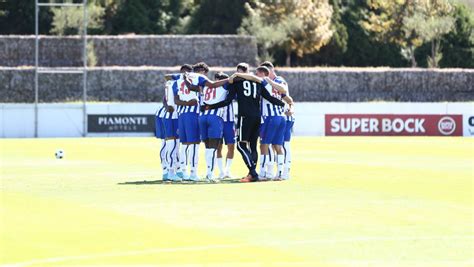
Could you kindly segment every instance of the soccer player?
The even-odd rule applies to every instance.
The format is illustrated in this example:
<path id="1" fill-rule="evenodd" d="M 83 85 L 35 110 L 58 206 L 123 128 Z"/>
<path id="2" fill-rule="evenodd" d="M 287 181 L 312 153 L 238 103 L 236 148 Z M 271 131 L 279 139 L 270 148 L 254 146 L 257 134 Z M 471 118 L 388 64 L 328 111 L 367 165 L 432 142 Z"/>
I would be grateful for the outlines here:
<path id="1" fill-rule="evenodd" d="M 224 123 L 223 118 L 226 107 L 221 108 L 201 111 L 199 119 L 199 124 L 201 135 L 201 139 L 205 144 L 206 149 L 205 153 L 207 169 L 206 179 L 211 182 L 218 182 L 213 177 L 213 173 L 216 160 L 217 149 L 221 143 L 223 136 Z M 202 91 L 202 105 L 211 105 L 225 100 L 228 93 L 227 90 L 227 84 L 216 88 L 204 87 Z M 221 72 L 215 74 L 215 80 L 223 80 L 228 78 L 227 74 Z"/>
<path id="2" fill-rule="evenodd" d="M 168 144 L 166 148 L 168 165 L 172 165 L 173 169 L 180 170 L 176 172 L 176 176 L 170 176 L 168 180 L 178 181 L 187 178 L 185 167 L 182 166 L 181 161 L 186 161 L 186 155 L 180 154 L 181 150 L 178 141 L 179 135 L 178 131 L 179 127 L 179 107 L 184 106 L 191 106 L 197 104 L 196 100 L 186 101 L 180 100 L 177 96 L 177 90 L 178 80 L 182 75 L 180 74 L 164 76 L 168 83 L 171 85 L 166 92 L 165 96 L 167 101 L 167 111 L 164 122 L 166 135 Z M 192 66 L 188 64 L 183 64 L 180 69 L 181 74 L 192 70 Z"/>
<path id="3" fill-rule="evenodd" d="M 158 110 L 157 111 L 155 115 L 155 136 L 156 138 L 161 139 L 160 160 L 162 168 L 162 178 L 163 180 L 167 180 L 168 176 L 167 164 L 166 159 L 166 149 L 165 132 L 163 122 L 164 117 L 167 109 L 166 104 L 166 98 L 164 95 L 163 99 L 163 103 L 162 107 Z M 166 90 L 166 85 L 165 87 L 165 92 Z"/>
<path id="4" fill-rule="evenodd" d="M 229 84 L 228 89 L 229 93 L 224 101 L 211 105 L 206 105 L 204 109 L 215 109 L 229 105 L 237 96 L 238 108 L 238 142 L 237 147 L 242 156 L 245 163 L 249 170 L 249 174 L 244 178 L 239 181 L 244 182 L 251 182 L 258 181 L 258 175 L 256 171 L 256 163 L 252 160 L 251 152 L 249 148 L 249 142 L 254 141 L 258 139 L 261 117 L 260 103 L 262 97 L 268 100 L 272 103 L 279 106 L 284 106 L 284 103 L 280 100 L 271 96 L 265 88 L 267 86 L 271 87 L 272 86 L 263 80 L 259 83 L 255 81 L 245 80 L 233 80 L 237 74 L 234 74 L 229 80 Z"/>
<path id="5" fill-rule="evenodd" d="M 176 106 L 173 101 L 173 87 L 176 81 L 167 81 L 166 86 L 165 97 L 167 101 L 166 109 L 167 109 L 164 115 L 163 122 L 164 129 L 165 146 L 166 155 L 165 160 L 167 168 L 167 174 L 163 176 L 163 181 L 174 181 L 176 182 L 182 180 L 182 173 L 178 176 L 178 171 L 179 165 L 177 152 L 179 148 L 178 137 L 178 115 L 176 111 Z"/>
<path id="6" fill-rule="evenodd" d="M 222 179 L 227 178 L 231 178 L 232 176 L 230 172 L 233 160 L 235 147 L 235 118 L 234 107 L 232 103 L 227 106 L 223 107 L 224 111 L 222 118 L 223 117 L 224 124 L 223 137 L 224 142 L 227 146 L 227 151 L 225 168 L 223 167 L 222 150 L 222 142 L 219 146 L 217 153 L 217 163 L 220 173 L 219 178 Z M 237 73 L 249 73 L 249 65 L 243 62 L 238 64 L 236 68 Z M 256 143 L 255 146 L 256 149 Z"/>
<path id="7" fill-rule="evenodd" d="M 200 132 L 199 131 L 199 112 L 200 92 L 192 91 L 188 86 L 191 84 L 202 87 L 206 86 L 211 88 L 215 88 L 227 83 L 227 80 L 223 81 L 215 82 L 210 81 L 205 75 L 209 72 L 209 67 L 203 61 L 192 66 L 192 73 L 188 73 L 188 71 L 181 75 L 168 75 L 164 78 L 178 79 L 175 87 L 174 88 L 175 96 L 174 98 L 175 102 L 178 106 L 179 117 L 180 139 L 181 143 L 187 148 L 185 148 L 187 159 L 186 161 L 182 162 L 181 167 L 185 173 L 186 171 L 186 165 L 190 164 L 190 176 L 185 175 L 185 180 L 190 181 L 198 181 L 197 169 L 199 157 Z"/>
<path id="8" fill-rule="evenodd" d="M 285 165 L 283 175 L 283 179 L 288 179 L 291 165 L 291 155 L 290 142 L 294 124 L 295 120 L 294 115 L 294 105 L 292 106 L 287 105 L 285 109 L 286 121 L 284 140 L 283 151 L 284 149 L 284 159 Z M 265 61 L 260 65 L 267 67 L 270 71 L 269 78 L 275 82 L 283 86 L 284 90 L 279 90 L 279 94 L 285 94 L 289 97 L 289 92 L 288 85 L 286 81 L 283 77 L 276 75 L 275 69 L 273 64 L 269 61 Z"/>
<path id="9" fill-rule="evenodd" d="M 259 179 L 264 180 L 270 179 L 283 180 L 284 160 L 283 147 L 286 122 L 284 111 L 284 107 L 274 105 L 265 99 L 262 99 L 262 118 L 264 122 L 261 127 L 261 161 L 260 159 L 261 169 Z M 269 69 L 265 67 L 258 67 L 256 73 L 257 76 L 264 79 L 272 85 L 272 89 L 267 89 L 271 95 L 279 99 L 283 98 L 287 102 L 290 107 L 293 105 L 293 100 L 284 94 L 280 94 L 278 90 L 279 86 L 275 84 L 275 82 L 269 79 Z M 273 176 L 273 169 L 269 173 L 267 170 L 267 166 L 269 163 L 270 145 L 275 149 L 277 162 L 277 175 Z"/>

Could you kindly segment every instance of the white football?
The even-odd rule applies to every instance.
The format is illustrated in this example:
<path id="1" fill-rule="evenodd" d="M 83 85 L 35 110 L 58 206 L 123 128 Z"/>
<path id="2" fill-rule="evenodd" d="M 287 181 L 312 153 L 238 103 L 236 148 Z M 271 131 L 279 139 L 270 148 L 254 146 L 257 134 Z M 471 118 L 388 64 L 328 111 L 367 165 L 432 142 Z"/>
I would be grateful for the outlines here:
<path id="1" fill-rule="evenodd" d="M 55 157 L 58 159 L 60 159 L 64 158 L 65 154 L 63 150 L 62 149 L 58 149 L 55 153 Z"/>

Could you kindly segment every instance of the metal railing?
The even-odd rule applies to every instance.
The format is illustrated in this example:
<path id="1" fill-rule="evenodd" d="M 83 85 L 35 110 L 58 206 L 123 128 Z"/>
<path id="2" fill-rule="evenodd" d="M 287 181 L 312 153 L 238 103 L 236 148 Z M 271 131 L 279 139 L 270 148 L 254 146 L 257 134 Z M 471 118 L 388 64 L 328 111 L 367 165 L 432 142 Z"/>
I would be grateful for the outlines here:
<path id="1" fill-rule="evenodd" d="M 87 27 L 88 23 L 87 18 L 87 0 L 82 0 L 82 3 L 66 3 L 52 2 L 46 3 L 35 0 L 35 87 L 35 137 L 38 137 L 38 121 L 39 117 L 38 115 L 39 93 L 39 74 L 83 74 L 83 95 L 82 99 L 83 113 L 83 131 L 82 135 L 86 137 L 87 131 L 87 112 L 86 108 L 87 96 Z M 40 7 L 83 7 L 83 29 L 81 32 L 81 38 L 83 41 L 82 58 L 83 56 L 83 67 L 71 69 L 56 67 L 39 67 L 39 43 L 40 39 L 39 32 L 39 13 Z"/>

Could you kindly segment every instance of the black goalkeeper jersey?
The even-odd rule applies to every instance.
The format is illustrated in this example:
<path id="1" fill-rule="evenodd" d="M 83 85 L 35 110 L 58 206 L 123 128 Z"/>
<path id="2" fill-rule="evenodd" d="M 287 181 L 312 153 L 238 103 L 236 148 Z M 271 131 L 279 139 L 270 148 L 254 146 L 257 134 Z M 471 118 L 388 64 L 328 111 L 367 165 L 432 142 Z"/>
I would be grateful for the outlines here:
<path id="1" fill-rule="evenodd" d="M 284 102 L 274 97 L 266 90 L 265 86 L 271 86 L 265 80 L 261 83 L 254 82 L 252 81 L 244 80 L 242 81 L 236 81 L 232 84 L 228 84 L 227 88 L 229 92 L 225 100 L 221 102 L 208 106 L 212 109 L 226 106 L 230 104 L 232 100 L 237 99 L 238 105 L 238 116 L 251 117 L 261 117 L 261 97 L 265 98 L 273 104 L 280 106 L 284 106 Z"/>

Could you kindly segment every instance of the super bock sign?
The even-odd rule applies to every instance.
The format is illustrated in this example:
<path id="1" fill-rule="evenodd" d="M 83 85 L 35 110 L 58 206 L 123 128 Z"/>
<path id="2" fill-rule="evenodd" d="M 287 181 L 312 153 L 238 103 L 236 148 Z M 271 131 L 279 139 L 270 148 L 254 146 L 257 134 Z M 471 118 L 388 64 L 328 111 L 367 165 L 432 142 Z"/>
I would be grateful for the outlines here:
<path id="1" fill-rule="evenodd" d="M 130 114 L 96 115 L 88 114 L 88 133 L 100 133 L 123 132 L 155 132 L 155 124 L 154 115 Z"/>

